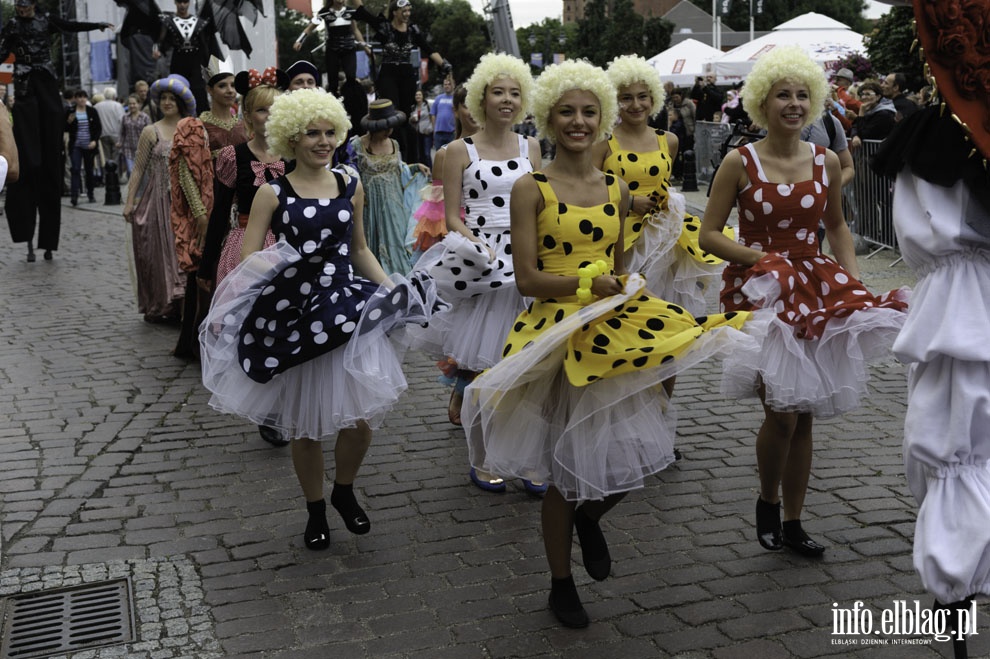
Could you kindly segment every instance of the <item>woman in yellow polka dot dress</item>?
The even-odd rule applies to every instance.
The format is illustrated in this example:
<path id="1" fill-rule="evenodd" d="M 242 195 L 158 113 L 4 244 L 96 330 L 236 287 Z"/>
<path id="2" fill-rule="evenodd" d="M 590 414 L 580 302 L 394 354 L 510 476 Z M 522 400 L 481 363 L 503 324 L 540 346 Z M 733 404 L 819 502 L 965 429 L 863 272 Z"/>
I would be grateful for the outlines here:
<path id="1" fill-rule="evenodd" d="M 607 72 L 617 90 L 620 121 L 608 140 L 595 144 L 595 161 L 603 171 L 623 179 L 629 187 L 631 206 L 624 229 L 624 245 L 628 270 L 643 274 L 650 291 L 666 300 L 679 305 L 696 315 L 704 314 L 707 306 L 706 291 L 720 276 L 725 262 L 698 247 L 699 217 L 687 214 L 684 196 L 669 189 L 671 170 L 679 148 L 678 138 L 672 133 L 653 129 L 647 122 L 664 108 L 665 95 L 657 71 L 641 56 L 627 55 L 613 59 Z"/>
<path id="2" fill-rule="evenodd" d="M 598 581 L 609 575 L 611 560 L 598 520 L 630 490 L 644 486 L 644 478 L 666 467 L 673 459 L 674 423 L 660 382 L 702 360 L 732 351 L 758 348 L 756 339 L 739 330 L 750 317 L 747 312 L 696 319 L 680 307 L 646 294 L 642 276 L 623 274 L 623 219 L 629 207 L 629 191 L 622 181 L 595 168 L 592 147 L 615 122 L 616 92 L 604 71 L 580 60 L 549 67 L 536 83 L 534 112 L 541 134 L 557 143 L 556 159 L 542 171 L 522 176 L 511 193 L 512 256 L 518 289 L 535 300 L 515 321 L 507 340 L 502 361 L 476 379 L 466 390 L 463 412 L 472 466 L 492 473 L 550 483 L 543 505 L 543 532 L 552 579 L 550 608 L 564 626 L 583 627 L 589 623 L 570 573 L 572 531 L 577 528 L 585 569 Z"/>

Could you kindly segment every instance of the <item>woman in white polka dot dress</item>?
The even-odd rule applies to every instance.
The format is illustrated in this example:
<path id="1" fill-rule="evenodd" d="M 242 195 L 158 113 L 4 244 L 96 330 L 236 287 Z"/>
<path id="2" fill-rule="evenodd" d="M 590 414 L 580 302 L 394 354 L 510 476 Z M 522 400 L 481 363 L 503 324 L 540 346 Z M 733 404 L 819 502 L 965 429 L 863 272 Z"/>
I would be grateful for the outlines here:
<path id="1" fill-rule="evenodd" d="M 467 84 L 467 108 L 483 129 L 475 135 L 451 143 L 446 150 L 443 175 L 445 212 L 448 234 L 442 242 L 424 254 L 416 266 L 434 278 L 444 299 L 453 305 L 450 310 L 436 316 L 417 338 L 418 347 L 457 362 L 459 369 L 450 404 L 450 419 L 459 425 L 463 389 L 478 373 L 500 362 L 504 341 L 515 318 L 526 306 L 514 283 L 510 242 L 509 195 L 517 178 L 542 166 L 538 141 L 513 133 L 512 128 L 522 115 L 533 83 L 527 65 L 518 58 L 503 54 L 487 54 L 481 60 Z M 499 477 L 471 470 L 471 481 L 486 491 L 505 491 L 505 485 Z M 527 482 L 525 486 L 537 495 L 546 488 Z"/>
<path id="2" fill-rule="evenodd" d="M 701 229 L 700 246 L 731 263 L 724 271 L 721 303 L 725 311 L 764 309 L 774 316 L 757 360 L 736 355 L 726 360 L 723 393 L 738 398 L 760 396 L 766 416 L 755 442 L 761 489 L 756 510 L 758 540 L 765 549 L 778 550 L 785 546 L 805 556 L 820 556 L 826 548 L 806 535 L 800 522 L 812 460 L 812 427 L 814 416 L 829 417 L 855 409 L 866 392 L 868 360 L 886 355 L 905 320 L 906 290 L 874 296 L 861 284 L 851 237 L 841 211 L 840 167 L 835 153 L 800 140 L 801 129 L 815 120 L 828 89 L 822 69 L 798 48 L 778 48 L 760 58 L 747 80 L 747 112 L 769 132 L 764 139 L 728 154 L 715 178 Z M 733 242 L 721 233 L 732 206 L 739 202 L 740 243 Z M 835 260 L 822 254 L 815 231 L 822 218 Z M 784 521 L 779 517 L 782 499 Z"/>
<path id="3" fill-rule="evenodd" d="M 425 323 L 436 300 L 428 281 L 410 282 L 394 274 L 390 282 L 364 240 L 362 209 L 363 193 L 359 180 L 328 169 L 339 135 L 343 136 L 351 125 L 339 101 L 321 90 L 299 90 L 275 99 L 267 125 L 271 152 L 296 162 L 295 171 L 258 188 L 243 239 L 242 261 L 218 286 L 211 311 L 201 328 L 203 381 L 212 392 L 210 406 L 277 429 L 292 440 L 291 453 L 310 516 L 303 539 L 310 550 L 329 547 L 329 528 L 323 494 L 324 464 L 321 440 L 336 436 L 335 456 L 336 470 L 331 500 L 349 531 L 360 534 L 370 531 L 370 521 L 355 499 L 352 485 L 371 440 L 371 433 L 406 386 L 400 356 L 384 333 L 406 322 Z M 261 250 L 269 227 L 279 241 L 273 247 Z"/>

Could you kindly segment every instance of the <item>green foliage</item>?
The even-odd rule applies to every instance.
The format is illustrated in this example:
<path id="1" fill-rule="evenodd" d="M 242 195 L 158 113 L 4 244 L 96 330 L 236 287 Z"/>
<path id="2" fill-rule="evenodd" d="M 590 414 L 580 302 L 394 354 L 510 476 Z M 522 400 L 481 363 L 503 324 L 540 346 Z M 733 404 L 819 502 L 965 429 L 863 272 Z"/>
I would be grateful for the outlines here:
<path id="1" fill-rule="evenodd" d="M 575 52 L 575 42 L 579 28 L 575 23 L 563 25 L 559 19 L 553 18 L 545 18 L 542 23 L 530 25 L 516 30 L 517 39 L 521 58 L 526 62 L 530 62 L 532 53 L 542 53 L 544 66 L 553 62 L 553 54 L 558 53 L 569 54 Z M 540 69 L 534 69 L 534 73 L 539 73 Z"/>
<path id="2" fill-rule="evenodd" d="M 767 31 L 779 24 L 808 12 L 816 12 L 830 17 L 847 25 L 856 32 L 864 33 L 868 27 L 868 23 L 863 14 L 866 7 L 864 0 L 764 0 L 764 13 L 754 17 L 755 30 Z M 749 0 L 733 0 L 728 17 L 723 17 L 723 22 L 734 30 L 741 31 L 749 31 Z M 695 5 L 709 13 L 713 12 L 711 0 L 691 0 Z"/>
<path id="3" fill-rule="evenodd" d="M 418 2 L 415 6 L 415 21 L 424 32 L 429 34 L 434 48 L 452 64 L 455 79 L 459 82 L 466 80 L 474 69 L 481 57 L 492 49 L 484 18 L 475 12 L 467 0 L 440 0 L 436 2 Z M 441 75 L 437 69 L 431 65 L 430 86 L 441 83 Z M 423 16 L 429 11 L 433 11 L 433 16 Z"/>
<path id="4" fill-rule="evenodd" d="M 275 27 L 279 68 L 285 69 L 295 62 L 301 60 L 307 60 L 315 64 L 320 71 L 325 75 L 325 64 L 322 52 L 312 53 L 312 49 L 319 45 L 319 32 L 314 32 L 309 35 L 300 51 L 296 52 L 292 47 L 296 39 L 309 23 L 310 18 L 299 12 L 287 9 L 285 0 L 275 0 Z"/>
<path id="5" fill-rule="evenodd" d="M 913 9 L 909 7 L 893 7 L 889 12 L 879 19 L 873 31 L 866 36 L 865 42 L 867 53 L 874 70 L 881 75 L 897 72 L 903 73 L 907 77 L 909 89 L 918 90 L 925 84 L 922 64 L 916 50 L 912 53 L 911 46 L 915 38 L 915 31 L 913 25 Z"/>
<path id="6" fill-rule="evenodd" d="M 591 0 L 585 7 L 585 17 L 579 21 L 574 46 L 574 56 L 586 58 L 593 63 L 602 66 L 615 57 L 627 54 L 640 54 L 651 56 L 668 48 L 674 27 L 672 23 L 659 17 L 645 18 L 636 12 L 631 0 Z"/>

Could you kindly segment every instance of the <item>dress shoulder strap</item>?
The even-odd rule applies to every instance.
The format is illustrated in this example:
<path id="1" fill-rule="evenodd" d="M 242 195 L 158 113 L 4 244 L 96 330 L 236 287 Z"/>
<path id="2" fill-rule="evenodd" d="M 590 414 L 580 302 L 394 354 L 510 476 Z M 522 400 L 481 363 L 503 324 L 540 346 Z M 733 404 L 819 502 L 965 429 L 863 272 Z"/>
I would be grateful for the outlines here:
<path id="1" fill-rule="evenodd" d="M 815 144 L 811 144 L 813 156 L 813 180 L 821 182 L 824 186 L 828 187 L 828 177 L 825 164 L 826 158 L 826 148 Z"/>
<path id="2" fill-rule="evenodd" d="M 669 157 L 669 147 L 666 135 L 666 132 L 661 129 L 657 129 L 656 132 L 658 143 L 658 149 L 660 153 Z"/>
<path id="3" fill-rule="evenodd" d="M 529 155 L 528 147 L 529 147 L 528 139 L 523 135 L 519 134 L 521 135 L 517 135 L 518 139 L 519 149 L 519 158 L 524 159 L 528 159 Z"/>
<path id="4" fill-rule="evenodd" d="M 605 181 L 608 192 L 609 201 L 618 207 L 621 202 L 621 187 L 618 181 L 618 177 L 608 173 L 605 173 Z"/>
<path id="5" fill-rule="evenodd" d="M 480 158 L 476 147 L 473 141 L 470 137 L 462 138 L 467 150 L 467 152 L 469 157 L 472 162 L 476 162 L 480 160 Z"/>
<path id="6" fill-rule="evenodd" d="M 545 206 L 548 207 L 559 203 L 557 198 L 547 177 L 543 172 L 537 171 L 530 174 L 538 186 L 543 197 Z"/>
<path id="7" fill-rule="evenodd" d="M 751 184 L 759 181 L 764 183 L 768 182 L 765 175 L 754 145 L 751 143 L 745 145 L 739 149 L 743 164 Z"/>

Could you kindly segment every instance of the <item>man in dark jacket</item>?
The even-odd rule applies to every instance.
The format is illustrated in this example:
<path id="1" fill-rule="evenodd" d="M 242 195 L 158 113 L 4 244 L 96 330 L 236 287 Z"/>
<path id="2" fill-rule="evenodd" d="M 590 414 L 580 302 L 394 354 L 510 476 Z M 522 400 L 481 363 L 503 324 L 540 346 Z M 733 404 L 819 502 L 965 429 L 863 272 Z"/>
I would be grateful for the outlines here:
<path id="1" fill-rule="evenodd" d="M 710 75 L 706 77 L 698 77 L 690 95 L 691 99 L 696 102 L 696 120 L 701 121 L 713 121 L 715 112 L 720 111 L 723 103 L 724 97 L 723 93 L 715 86 L 715 77 Z"/>
<path id="2" fill-rule="evenodd" d="M 881 82 L 881 86 L 884 96 L 892 101 L 896 110 L 895 120 L 900 121 L 910 116 L 919 109 L 917 104 L 908 96 L 906 86 L 906 79 L 903 73 L 891 73 L 884 78 Z"/>
<path id="3" fill-rule="evenodd" d="M 95 203 L 94 189 L 95 181 L 93 173 L 93 167 L 98 145 L 102 134 L 102 127 L 99 115 L 93 107 L 87 104 L 88 96 L 86 90 L 80 89 L 73 94 L 74 106 L 67 111 L 65 129 L 69 136 L 68 149 L 71 165 L 71 204 L 76 207 L 81 189 L 80 167 L 85 167 L 88 202 Z"/>

